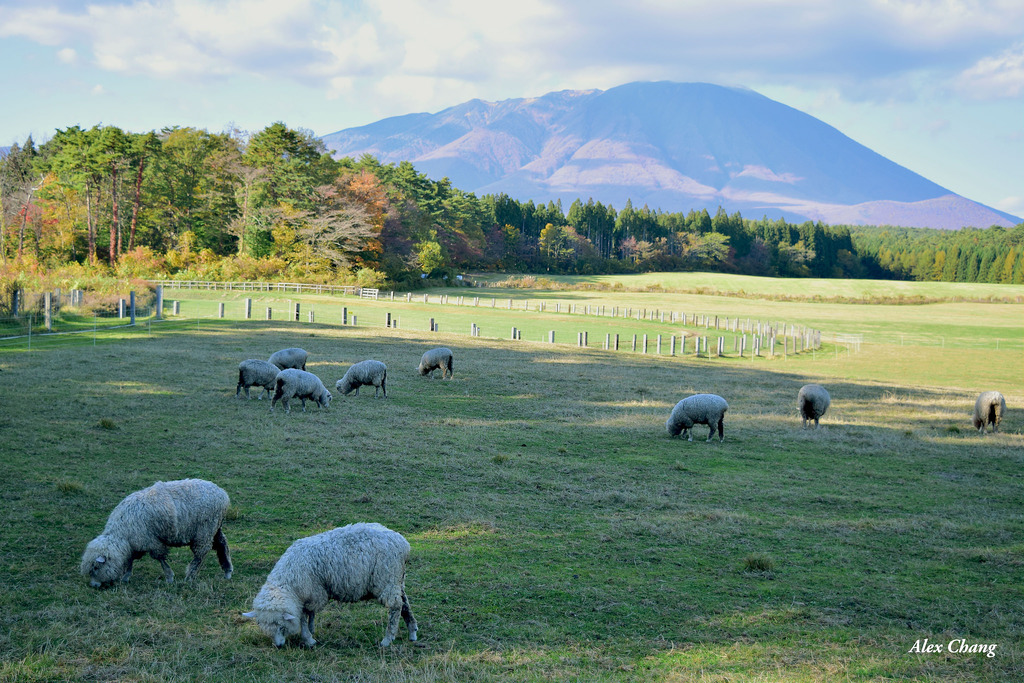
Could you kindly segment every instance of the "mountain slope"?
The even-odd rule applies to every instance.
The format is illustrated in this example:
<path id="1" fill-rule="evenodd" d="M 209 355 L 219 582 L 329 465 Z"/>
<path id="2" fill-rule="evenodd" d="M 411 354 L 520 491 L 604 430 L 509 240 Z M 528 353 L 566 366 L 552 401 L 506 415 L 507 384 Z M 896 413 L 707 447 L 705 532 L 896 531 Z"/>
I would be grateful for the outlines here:
<path id="1" fill-rule="evenodd" d="M 918 227 L 959 228 L 965 226 L 1011 225 L 1021 220 L 959 196 L 885 158 L 815 118 L 749 90 L 698 83 L 631 83 L 605 91 L 560 91 L 539 97 L 491 103 L 473 100 L 433 114 L 410 114 L 323 136 L 324 143 L 339 157 L 370 153 L 385 162 L 412 161 L 417 169 L 434 178 L 449 177 L 455 186 L 479 194 L 504 192 L 518 199 L 570 201 L 590 197 L 621 208 L 626 201 L 670 211 L 723 207 L 729 212 L 740 211 L 748 217 L 783 216 L 792 221 L 808 219 L 831 223 L 890 224 Z"/>

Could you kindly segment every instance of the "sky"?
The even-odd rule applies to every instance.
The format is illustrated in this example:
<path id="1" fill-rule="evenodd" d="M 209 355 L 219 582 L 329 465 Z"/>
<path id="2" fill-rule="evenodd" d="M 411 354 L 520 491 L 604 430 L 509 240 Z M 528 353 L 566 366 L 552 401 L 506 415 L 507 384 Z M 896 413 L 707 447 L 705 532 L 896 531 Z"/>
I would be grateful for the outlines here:
<path id="1" fill-rule="evenodd" d="M 67 126 L 114 125 L 135 133 L 179 125 L 219 132 L 235 129 L 256 132 L 277 121 L 321 135 L 410 112 L 435 112 L 474 98 L 490 101 L 536 96 L 563 89 L 605 89 L 633 81 L 705 82 L 749 88 L 825 121 L 856 141 L 960 195 L 1020 217 L 1024 215 L 1024 3 L 1019 0 L 543 0 L 212 0 L 133 0 L 82 2 L 59 0 L 0 0 L 0 147 L 31 137 L 39 144 Z"/>

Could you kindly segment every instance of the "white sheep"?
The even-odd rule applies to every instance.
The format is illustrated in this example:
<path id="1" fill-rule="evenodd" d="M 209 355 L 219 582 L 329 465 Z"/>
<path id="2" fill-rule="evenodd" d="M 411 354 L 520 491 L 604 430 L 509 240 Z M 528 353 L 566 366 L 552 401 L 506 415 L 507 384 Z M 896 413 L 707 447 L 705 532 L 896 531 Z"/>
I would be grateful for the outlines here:
<path id="1" fill-rule="evenodd" d="M 830 395 L 824 387 L 818 384 L 806 384 L 798 391 L 798 406 L 804 429 L 807 425 L 807 421 L 813 419 L 815 428 L 819 428 L 819 420 L 825 413 L 830 406 Z"/>
<path id="2" fill-rule="evenodd" d="M 347 395 L 354 390 L 357 397 L 361 385 L 373 385 L 375 389 L 375 398 L 377 398 L 379 391 L 383 390 L 383 398 L 387 397 L 386 387 L 387 367 L 384 363 L 376 360 L 363 360 L 350 366 L 343 377 L 336 382 L 336 390 L 342 395 Z"/>
<path id="3" fill-rule="evenodd" d="M 264 391 L 260 392 L 259 399 L 263 399 L 264 393 L 269 397 L 275 386 L 275 380 L 281 368 L 269 362 L 257 359 L 248 359 L 241 362 L 238 367 L 239 373 L 236 391 L 236 398 L 240 398 L 240 392 L 244 389 L 247 398 L 251 398 L 249 388 L 254 385 L 263 387 Z"/>
<path id="4" fill-rule="evenodd" d="M 688 441 L 694 440 L 689 430 L 696 424 L 703 424 L 708 425 L 710 429 L 707 441 L 711 441 L 716 429 L 718 430 L 720 441 L 724 441 L 724 415 L 729 406 L 723 397 L 712 394 L 696 394 L 683 399 L 676 404 L 666 422 L 666 428 L 672 437 L 684 432 L 688 437 Z"/>
<path id="5" fill-rule="evenodd" d="M 417 640 L 417 624 L 406 595 L 404 581 L 410 545 L 402 535 L 376 523 L 356 523 L 297 540 L 288 548 L 275 565 L 253 602 L 253 610 L 242 615 L 253 619 L 278 648 L 283 646 L 287 637 L 298 634 L 307 647 L 317 644 L 313 637 L 315 614 L 326 606 L 330 598 L 345 603 L 376 599 L 388 609 L 388 621 L 381 647 L 389 646 L 397 635 L 400 616 L 405 620 L 411 642 Z"/>
<path id="6" fill-rule="evenodd" d="M 439 347 L 425 352 L 422 357 L 419 365 L 417 369 L 420 375 L 429 375 L 432 379 L 434 370 L 440 368 L 442 371 L 442 380 L 447 374 L 450 380 L 453 376 L 453 355 L 451 350 L 446 347 Z"/>
<path id="7" fill-rule="evenodd" d="M 268 362 L 277 366 L 282 370 L 287 369 L 293 369 L 306 370 L 306 363 L 308 356 L 308 352 L 300 348 L 293 347 L 277 351 L 270 356 Z"/>
<path id="8" fill-rule="evenodd" d="M 284 405 L 286 412 L 290 412 L 289 399 L 298 398 L 302 401 L 302 410 L 306 412 L 305 404 L 307 399 L 314 401 L 320 408 L 328 409 L 332 396 L 318 377 L 311 373 L 293 368 L 289 368 L 278 373 L 275 380 L 276 390 L 271 402 L 271 412 L 279 399 Z"/>
<path id="9" fill-rule="evenodd" d="M 992 432 L 998 432 L 999 425 L 1006 410 L 1005 398 L 999 391 L 989 391 L 981 393 L 975 403 L 973 418 L 973 425 L 980 433 L 984 433 L 986 426 L 992 424 Z"/>
<path id="10" fill-rule="evenodd" d="M 190 546 L 194 556 L 186 572 L 186 580 L 195 575 L 211 547 L 215 549 L 225 577 L 230 579 L 233 570 L 227 542 L 222 530 L 222 524 L 230 502 L 226 491 L 210 482 L 198 478 L 165 482 L 159 481 L 149 487 L 128 495 L 112 511 L 102 533 L 87 545 L 81 561 L 81 573 L 90 577 L 90 585 L 97 588 L 118 580 L 129 581 L 134 561 L 148 553 L 161 564 L 167 583 L 173 582 L 174 574 L 167 562 L 168 547 Z"/>

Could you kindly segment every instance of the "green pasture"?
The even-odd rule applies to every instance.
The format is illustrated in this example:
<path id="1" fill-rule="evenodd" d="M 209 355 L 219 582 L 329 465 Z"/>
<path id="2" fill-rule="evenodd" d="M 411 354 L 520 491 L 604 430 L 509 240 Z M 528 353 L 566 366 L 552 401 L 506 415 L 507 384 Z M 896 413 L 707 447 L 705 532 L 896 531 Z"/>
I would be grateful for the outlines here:
<path id="1" fill-rule="evenodd" d="M 235 681 L 1007 681 L 1024 679 L 1021 478 L 1024 455 L 1024 391 L 1007 366 L 1000 381 L 1010 409 L 1001 433 L 979 436 L 969 426 L 974 397 L 996 380 L 968 362 L 951 364 L 948 379 L 935 371 L 936 354 L 982 354 L 991 366 L 1013 351 L 906 345 L 915 355 L 883 366 L 868 344 L 860 353 L 823 352 L 773 360 L 675 358 L 483 337 L 458 333 L 454 306 L 432 305 L 443 331 L 433 334 L 404 324 L 400 330 L 319 322 L 195 319 L 155 324 L 131 338 L 0 354 L 0 426 L 5 438 L 0 473 L 4 520 L 0 582 L 0 680 Z M 385 611 L 377 604 L 331 605 L 317 618 L 318 647 L 277 649 L 241 616 L 281 552 L 297 538 L 355 521 L 378 521 L 404 534 L 414 547 L 406 583 L 422 639 L 379 650 Z M 139 560 L 131 583 L 97 592 L 77 573 L 80 554 L 122 496 L 158 480 L 207 477 L 233 497 L 226 530 L 236 574 L 226 582 L 210 556 L 194 582 L 165 585 L 155 560 Z M 352 361 L 373 357 L 389 364 L 389 399 L 337 396 L 327 412 L 269 412 L 267 401 L 234 399 L 237 362 L 298 345 L 310 351 L 309 369 L 332 386 Z M 677 399 L 708 390 L 729 400 L 724 443 L 669 438 L 663 423 Z M 798 388 L 809 380 L 827 384 L 834 400 L 821 430 L 801 430 L 794 402 Z M 421 379 L 414 369 L 423 351 L 443 343 L 456 351 L 454 380 Z M 945 645 L 954 639 L 996 645 L 995 655 L 908 653 L 922 638 Z M 387 309 L 382 301 L 349 306 L 367 320 Z M 170 560 L 180 578 L 190 553 L 178 548 Z"/>

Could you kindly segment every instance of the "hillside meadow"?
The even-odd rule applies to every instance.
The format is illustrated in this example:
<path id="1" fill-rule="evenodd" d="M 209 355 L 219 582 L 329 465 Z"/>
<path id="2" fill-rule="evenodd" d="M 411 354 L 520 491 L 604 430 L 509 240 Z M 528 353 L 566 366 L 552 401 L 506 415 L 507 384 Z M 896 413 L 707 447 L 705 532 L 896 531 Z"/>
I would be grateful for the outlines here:
<path id="1" fill-rule="evenodd" d="M 584 316 L 494 310 L 481 337 L 468 337 L 469 307 L 401 303 L 402 327 L 342 326 L 329 318 L 346 304 L 368 322 L 401 302 L 311 299 L 316 323 L 202 318 L 226 294 L 183 297 L 181 320 L 98 337 L 98 342 L 0 350 L 1 497 L 5 514 L 0 579 L 0 680 L 8 681 L 490 681 L 1003 681 L 1024 679 L 1021 489 L 1024 430 L 1020 305 L 939 303 L 879 312 L 858 353 L 829 341 L 820 352 L 772 359 L 671 357 L 594 348 L 540 342 L 554 320 L 568 333 Z M 409 643 L 403 627 L 393 648 L 378 650 L 386 611 L 378 604 L 331 605 L 317 617 L 317 647 L 277 649 L 242 616 L 279 555 L 297 538 L 356 521 L 378 521 L 406 536 L 413 548 L 406 587 L 420 626 L 420 642 Z M 225 529 L 236 570 L 228 582 L 209 556 L 195 581 L 164 584 L 157 562 L 142 558 L 130 583 L 97 592 L 77 573 L 80 554 L 122 496 L 161 479 L 208 478 L 228 490 L 233 502 Z M 389 399 L 336 396 L 328 411 L 269 412 L 267 401 L 234 399 L 237 361 L 289 346 L 310 350 L 309 368 L 332 387 L 350 363 L 371 356 L 389 364 Z M 660 303 L 769 319 L 778 303 L 779 317 L 798 324 L 835 319 L 825 332 L 856 323 L 861 307 L 705 297 Z M 667 437 L 663 422 L 677 399 L 706 390 L 728 398 L 724 443 L 703 441 L 708 431 L 698 425 L 693 443 Z M 970 410 L 978 391 L 1003 390 L 1010 409 L 999 434 L 977 435 L 970 427 Z M 801 430 L 794 400 L 800 385 L 826 383 L 834 400 L 820 430 Z M 454 380 L 429 380 L 414 372 L 421 352 L 442 343 L 456 351 Z M 909 653 L 923 639 L 946 646 L 953 640 L 996 646 L 993 653 Z M 520 343 L 486 335 L 490 326 L 535 325 Z M 190 553 L 176 548 L 169 560 L 180 580 Z M 940 344 L 938 316 L 963 328 Z M 422 314 L 442 321 L 433 335 L 412 324 Z"/>

